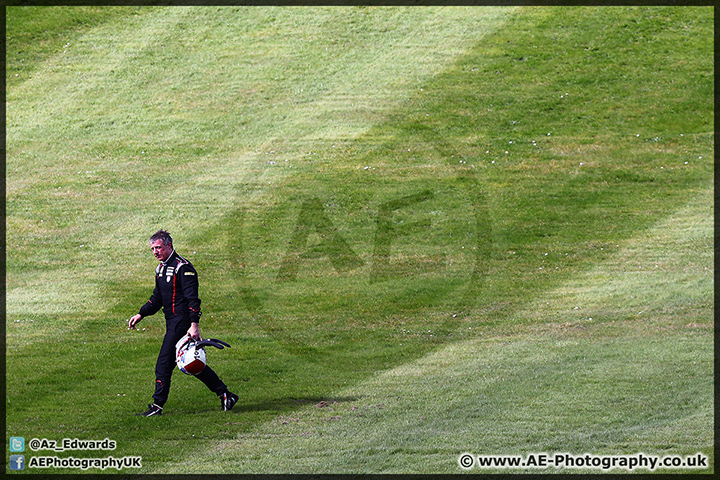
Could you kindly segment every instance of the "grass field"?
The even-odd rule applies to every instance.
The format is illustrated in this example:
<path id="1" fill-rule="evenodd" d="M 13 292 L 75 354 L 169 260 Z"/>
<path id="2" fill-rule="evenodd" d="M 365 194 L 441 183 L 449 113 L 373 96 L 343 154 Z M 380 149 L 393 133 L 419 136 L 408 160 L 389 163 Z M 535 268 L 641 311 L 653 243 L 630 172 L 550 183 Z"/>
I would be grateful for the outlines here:
<path id="1" fill-rule="evenodd" d="M 7 7 L 6 304 L 6 437 L 116 440 L 115 451 L 24 452 L 25 456 L 142 457 L 142 468 L 129 473 L 460 473 L 459 455 L 525 455 L 538 452 L 607 455 L 707 456 L 707 468 L 655 469 L 655 473 L 714 473 L 713 220 L 714 121 L 713 8 L 703 7 Z M 190 258 L 199 272 L 203 314 L 200 332 L 232 343 L 233 349 L 208 352 L 210 363 L 241 400 L 229 414 L 197 381 L 177 374 L 162 418 L 136 418 L 152 396 L 154 363 L 164 329 L 162 314 L 143 320 L 140 331 L 128 332 L 125 322 L 150 296 L 154 265 L 146 238 L 160 227 L 172 232 L 178 252 Z M 473 473 L 601 473 L 600 469 L 475 469 Z M 26 468 L 23 473 L 97 473 L 99 469 Z"/>

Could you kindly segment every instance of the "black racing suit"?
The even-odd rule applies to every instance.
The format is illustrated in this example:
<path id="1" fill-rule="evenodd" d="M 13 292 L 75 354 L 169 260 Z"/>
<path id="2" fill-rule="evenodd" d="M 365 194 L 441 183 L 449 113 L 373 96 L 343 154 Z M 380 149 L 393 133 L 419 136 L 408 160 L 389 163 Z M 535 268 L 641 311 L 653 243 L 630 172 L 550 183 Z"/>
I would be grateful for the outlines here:
<path id="1" fill-rule="evenodd" d="M 167 400 L 171 383 L 171 377 L 176 365 L 175 345 L 187 332 L 192 323 L 199 322 L 201 314 L 197 272 L 189 261 L 180 256 L 174 251 L 166 261 L 159 264 L 156 269 L 154 291 L 148 302 L 140 308 L 139 314 L 144 317 L 156 314 L 162 307 L 166 321 L 166 331 L 158 357 L 155 371 L 156 375 L 154 401 L 161 408 Z M 226 386 L 208 365 L 196 377 L 200 380 L 212 391 L 219 395 L 227 391 Z"/>

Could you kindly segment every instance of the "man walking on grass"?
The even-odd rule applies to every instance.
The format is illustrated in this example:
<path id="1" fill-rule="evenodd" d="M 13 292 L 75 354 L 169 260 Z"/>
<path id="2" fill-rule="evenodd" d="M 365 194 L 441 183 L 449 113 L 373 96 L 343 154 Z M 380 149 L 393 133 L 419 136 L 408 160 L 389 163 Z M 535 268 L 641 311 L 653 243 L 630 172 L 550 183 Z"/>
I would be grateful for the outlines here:
<path id="1" fill-rule="evenodd" d="M 140 309 L 138 313 L 129 319 L 129 326 L 132 330 L 144 317 L 156 314 L 162 307 L 166 321 L 166 331 L 156 364 L 155 393 L 147 411 L 136 415 L 148 417 L 162 414 L 163 406 L 168 398 L 172 375 L 176 364 L 176 343 L 187 334 L 200 341 L 199 322 L 201 315 L 197 273 L 190 262 L 175 252 L 170 234 L 164 230 L 159 230 L 150 237 L 150 244 L 153 254 L 159 261 L 155 274 L 155 286 L 152 296 Z M 239 396 L 230 392 L 218 376 L 208 365 L 196 377 L 220 398 L 222 411 L 230 411 L 237 401 Z"/>

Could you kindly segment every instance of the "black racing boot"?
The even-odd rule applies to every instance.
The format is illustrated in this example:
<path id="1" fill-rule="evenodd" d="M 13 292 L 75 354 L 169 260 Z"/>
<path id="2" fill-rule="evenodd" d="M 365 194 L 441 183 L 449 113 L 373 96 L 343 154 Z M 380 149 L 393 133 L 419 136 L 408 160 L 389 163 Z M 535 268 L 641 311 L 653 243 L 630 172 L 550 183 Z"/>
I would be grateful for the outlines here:
<path id="1" fill-rule="evenodd" d="M 238 395 L 232 393 L 227 390 L 226 392 L 218 396 L 221 400 L 221 408 L 223 411 L 227 411 L 231 410 L 238 400 L 239 399 Z"/>
<path id="2" fill-rule="evenodd" d="M 157 416 L 162 415 L 162 411 L 163 409 L 162 407 L 157 405 L 158 404 L 149 404 L 148 406 L 148 410 L 142 413 L 137 413 L 136 416 L 145 416 L 143 417 Z"/>

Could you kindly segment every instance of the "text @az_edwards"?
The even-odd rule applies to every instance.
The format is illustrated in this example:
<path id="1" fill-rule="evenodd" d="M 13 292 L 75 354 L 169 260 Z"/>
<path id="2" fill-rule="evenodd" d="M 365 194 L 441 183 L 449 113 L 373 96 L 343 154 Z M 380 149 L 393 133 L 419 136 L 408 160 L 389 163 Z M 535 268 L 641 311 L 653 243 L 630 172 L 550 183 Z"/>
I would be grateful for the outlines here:
<path id="1" fill-rule="evenodd" d="M 49 450 L 57 452 L 63 452 L 71 450 L 115 450 L 117 445 L 117 441 L 106 438 L 102 440 L 85 440 L 65 438 L 60 441 L 44 438 L 40 439 L 34 438 L 28 442 L 29 449 L 33 451 Z"/>

